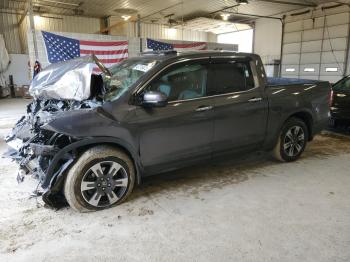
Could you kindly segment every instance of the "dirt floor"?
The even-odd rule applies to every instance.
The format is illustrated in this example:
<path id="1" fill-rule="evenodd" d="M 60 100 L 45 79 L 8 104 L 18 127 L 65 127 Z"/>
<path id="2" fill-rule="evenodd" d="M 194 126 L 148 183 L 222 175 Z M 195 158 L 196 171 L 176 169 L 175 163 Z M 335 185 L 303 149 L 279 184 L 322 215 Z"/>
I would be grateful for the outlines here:
<path id="1" fill-rule="evenodd" d="M 67 207 L 57 211 L 45 208 L 41 200 L 30 197 L 38 182 L 28 177 L 23 183 L 18 185 L 15 178 L 17 168 L 15 164 L 6 159 L 0 159 L 0 261 L 186 261 L 326 261 L 350 261 L 350 138 L 327 133 L 317 137 L 308 147 L 302 158 L 298 162 L 285 164 L 272 161 L 266 154 L 256 154 L 236 159 L 226 159 L 217 163 L 198 166 L 147 179 L 144 184 L 136 189 L 129 201 L 116 208 L 93 213 L 79 214 Z M 0 133 L 7 133 L 10 124 L 21 112 L 16 111 L 19 105 L 23 107 L 29 101 L 17 100 L 17 107 L 0 102 Z M 6 148 L 4 141 L 0 139 L 0 155 Z M 13 114 L 3 110 L 7 109 L 13 106 Z M 7 120 L 3 121 L 3 114 L 7 114 Z"/>

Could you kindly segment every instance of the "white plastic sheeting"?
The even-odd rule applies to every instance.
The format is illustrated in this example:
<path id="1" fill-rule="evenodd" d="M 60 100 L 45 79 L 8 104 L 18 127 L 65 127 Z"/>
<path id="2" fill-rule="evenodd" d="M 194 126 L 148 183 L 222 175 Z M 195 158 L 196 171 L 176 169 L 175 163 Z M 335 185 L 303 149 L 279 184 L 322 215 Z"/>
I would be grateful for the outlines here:
<path id="1" fill-rule="evenodd" d="M 5 45 L 4 39 L 2 35 L 0 33 L 0 73 L 4 72 L 7 68 L 10 62 L 10 59 L 7 51 Z"/>
<path id="2" fill-rule="evenodd" d="M 84 56 L 86 57 L 81 57 L 67 61 L 53 64 L 47 67 L 37 75 L 36 75 L 31 84 L 29 90 L 30 94 L 36 98 L 45 98 L 58 99 L 82 101 L 88 99 L 90 95 L 91 76 L 95 62 L 93 56 Z"/>

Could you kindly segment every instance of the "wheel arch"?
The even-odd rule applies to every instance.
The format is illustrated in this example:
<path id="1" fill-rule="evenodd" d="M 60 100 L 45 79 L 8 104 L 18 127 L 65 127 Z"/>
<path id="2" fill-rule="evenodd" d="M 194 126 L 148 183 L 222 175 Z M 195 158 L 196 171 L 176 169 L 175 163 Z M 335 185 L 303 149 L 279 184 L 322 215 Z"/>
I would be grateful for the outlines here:
<path id="1" fill-rule="evenodd" d="M 308 131 L 308 141 L 311 141 L 313 138 L 313 118 L 311 113 L 306 111 L 300 111 L 292 114 L 288 117 L 285 120 L 282 125 L 283 126 L 286 122 L 287 121 L 291 118 L 296 118 L 300 119 L 306 124 Z"/>
<path id="2" fill-rule="evenodd" d="M 45 179 L 42 183 L 42 188 L 49 188 L 50 191 L 55 192 L 59 192 L 62 187 L 62 181 L 65 176 L 65 172 L 74 162 L 71 163 L 64 171 L 60 172 L 59 165 L 60 161 L 61 161 L 67 157 L 67 154 L 72 156 L 73 151 L 75 155 L 79 155 L 88 149 L 98 145 L 107 145 L 112 146 L 121 150 L 128 155 L 134 164 L 136 175 L 136 180 L 137 184 L 141 184 L 141 166 L 139 157 L 136 149 L 129 144 L 117 138 L 109 137 L 101 137 L 97 138 L 91 138 L 80 140 L 68 145 L 62 149 L 54 156 L 46 173 Z"/>

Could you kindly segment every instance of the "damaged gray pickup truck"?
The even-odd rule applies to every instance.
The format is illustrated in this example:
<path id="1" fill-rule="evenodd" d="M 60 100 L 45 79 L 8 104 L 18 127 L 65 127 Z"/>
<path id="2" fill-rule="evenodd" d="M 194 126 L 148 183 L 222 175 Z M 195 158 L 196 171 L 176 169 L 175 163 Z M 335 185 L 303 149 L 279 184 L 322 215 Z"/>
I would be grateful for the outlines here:
<path id="1" fill-rule="evenodd" d="M 224 154 L 258 151 L 272 151 L 274 156 L 280 161 L 295 161 L 300 157 L 306 145 L 328 123 L 330 86 L 329 82 L 288 79 L 267 79 L 260 57 L 256 55 L 230 52 L 205 51 L 185 53 L 167 52 L 152 53 L 129 59 L 109 69 L 105 68 L 94 56 L 80 58 L 49 66 L 35 77 L 29 89 L 35 100 L 27 106 L 27 114 L 20 119 L 6 141 L 11 148 L 6 154 L 20 165 L 18 180 L 22 181 L 25 175 L 31 175 L 39 179 L 44 202 L 51 206 L 59 207 L 67 201 L 72 208 L 81 212 L 102 209 L 116 205 L 124 201 L 144 176 L 160 173 L 211 160 Z M 102 74 L 94 74 L 97 66 Z"/>

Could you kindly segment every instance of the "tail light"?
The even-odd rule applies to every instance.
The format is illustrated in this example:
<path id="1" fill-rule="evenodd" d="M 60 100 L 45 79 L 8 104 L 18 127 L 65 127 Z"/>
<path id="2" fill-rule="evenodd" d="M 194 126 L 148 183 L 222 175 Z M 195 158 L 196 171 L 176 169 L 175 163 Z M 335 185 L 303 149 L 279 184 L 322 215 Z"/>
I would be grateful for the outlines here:
<path id="1" fill-rule="evenodd" d="M 334 93 L 332 89 L 331 88 L 329 95 L 329 106 L 331 107 L 333 103 L 333 99 Z"/>

